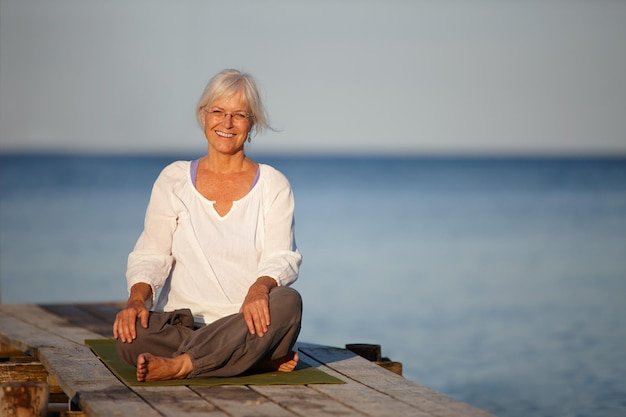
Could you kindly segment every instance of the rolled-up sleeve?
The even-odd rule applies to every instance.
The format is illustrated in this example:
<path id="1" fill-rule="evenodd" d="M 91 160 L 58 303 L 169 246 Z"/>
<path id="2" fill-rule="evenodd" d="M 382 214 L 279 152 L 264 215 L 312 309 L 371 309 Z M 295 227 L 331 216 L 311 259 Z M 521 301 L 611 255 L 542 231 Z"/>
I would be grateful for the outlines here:
<path id="1" fill-rule="evenodd" d="M 129 255 L 126 275 L 129 292 L 133 285 L 140 282 L 149 284 L 152 288 L 153 304 L 156 298 L 157 290 L 163 286 L 170 273 L 174 260 L 172 253 L 172 238 L 177 222 L 177 216 L 172 203 L 172 190 L 176 176 L 171 172 L 177 168 L 175 165 L 170 165 L 163 170 L 154 184 L 144 220 L 144 228 L 133 250 Z"/>
<path id="2" fill-rule="evenodd" d="M 264 252 L 259 264 L 258 277 L 267 276 L 274 278 L 280 286 L 291 285 L 298 277 L 302 257 L 297 248 L 295 239 L 294 198 L 292 190 L 288 181 L 283 175 L 276 172 L 268 186 L 268 203 L 265 207 L 265 235 Z"/>

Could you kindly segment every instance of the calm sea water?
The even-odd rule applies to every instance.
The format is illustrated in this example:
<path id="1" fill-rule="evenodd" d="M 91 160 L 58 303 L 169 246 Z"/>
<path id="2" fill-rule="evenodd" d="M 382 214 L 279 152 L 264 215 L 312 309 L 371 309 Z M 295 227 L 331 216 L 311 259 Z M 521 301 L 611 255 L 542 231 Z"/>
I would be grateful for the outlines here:
<path id="1" fill-rule="evenodd" d="M 405 377 L 503 417 L 554 416 L 582 416 L 605 417 L 626 415 L 626 159 L 277 158 L 258 156 L 256 160 L 274 165 L 290 178 L 296 197 L 297 241 L 305 259 L 297 286 L 306 301 L 301 341 L 340 346 L 349 343 L 380 343 L 385 356 L 404 363 Z M 125 259 L 140 231 L 151 185 L 161 168 L 176 157 L 80 157 L 41 155 L 0 157 L 0 290 L 3 303 L 125 300 Z"/>

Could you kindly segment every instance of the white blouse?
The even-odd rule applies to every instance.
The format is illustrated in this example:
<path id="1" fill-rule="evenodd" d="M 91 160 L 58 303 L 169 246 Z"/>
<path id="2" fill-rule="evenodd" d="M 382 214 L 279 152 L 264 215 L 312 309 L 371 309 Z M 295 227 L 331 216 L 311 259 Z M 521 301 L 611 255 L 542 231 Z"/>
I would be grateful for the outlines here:
<path id="1" fill-rule="evenodd" d="M 198 192 L 192 181 L 189 161 L 177 161 L 166 167 L 155 181 L 145 218 L 144 229 L 128 259 L 127 276 L 128 289 L 138 282 L 148 283 L 153 289 L 153 304 L 160 289 L 155 311 L 170 311 L 182 308 L 190 308 L 197 322 L 205 324 L 238 312 L 250 286 L 261 276 L 271 276 L 280 285 L 289 285 L 297 279 L 302 258 L 296 246 L 294 234 L 294 198 L 289 182 L 283 174 L 269 165 L 259 164 L 260 178 L 246 196 L 234 202 L 229 212 L 222 217 L 215 210 L 213 203 Z"/>

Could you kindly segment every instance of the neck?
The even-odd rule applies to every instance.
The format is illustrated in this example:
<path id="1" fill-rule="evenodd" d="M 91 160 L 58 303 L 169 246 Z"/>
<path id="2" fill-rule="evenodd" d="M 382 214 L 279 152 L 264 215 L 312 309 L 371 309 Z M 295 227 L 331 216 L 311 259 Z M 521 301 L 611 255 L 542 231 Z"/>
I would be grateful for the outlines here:
<path id="1" fill-rule="evenodd" d="M 205 166 L 210 171 L 217 173 L 224 173 L 224 174 L 244 171 L 248 161 L 243 151 L 242 151 L 232 155 L 226 155 L 215 152 L 208 152 L 207 156 L 203 158 Z"/>

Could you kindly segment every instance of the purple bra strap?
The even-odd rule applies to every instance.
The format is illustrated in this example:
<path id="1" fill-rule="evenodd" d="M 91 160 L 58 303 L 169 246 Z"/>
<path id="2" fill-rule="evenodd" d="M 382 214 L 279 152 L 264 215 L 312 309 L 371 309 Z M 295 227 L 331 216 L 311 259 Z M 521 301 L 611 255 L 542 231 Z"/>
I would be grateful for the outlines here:
<path id="1" fill-rule="evenodd" d="M 196 179 L 199 162 L 199 159 L 198 159 L 191 161 L 190 170 L 190 171 L 192 182 L 195 188 L 196 183 Z"/>
<path id="2" fill-rule="evenodd" d="M 260 176 L 260 167 L 259 167 L 256 172 L 255 177 L 251 186 L 250 189 L 252 189 L 258 181 L 258 180 Z"/>

